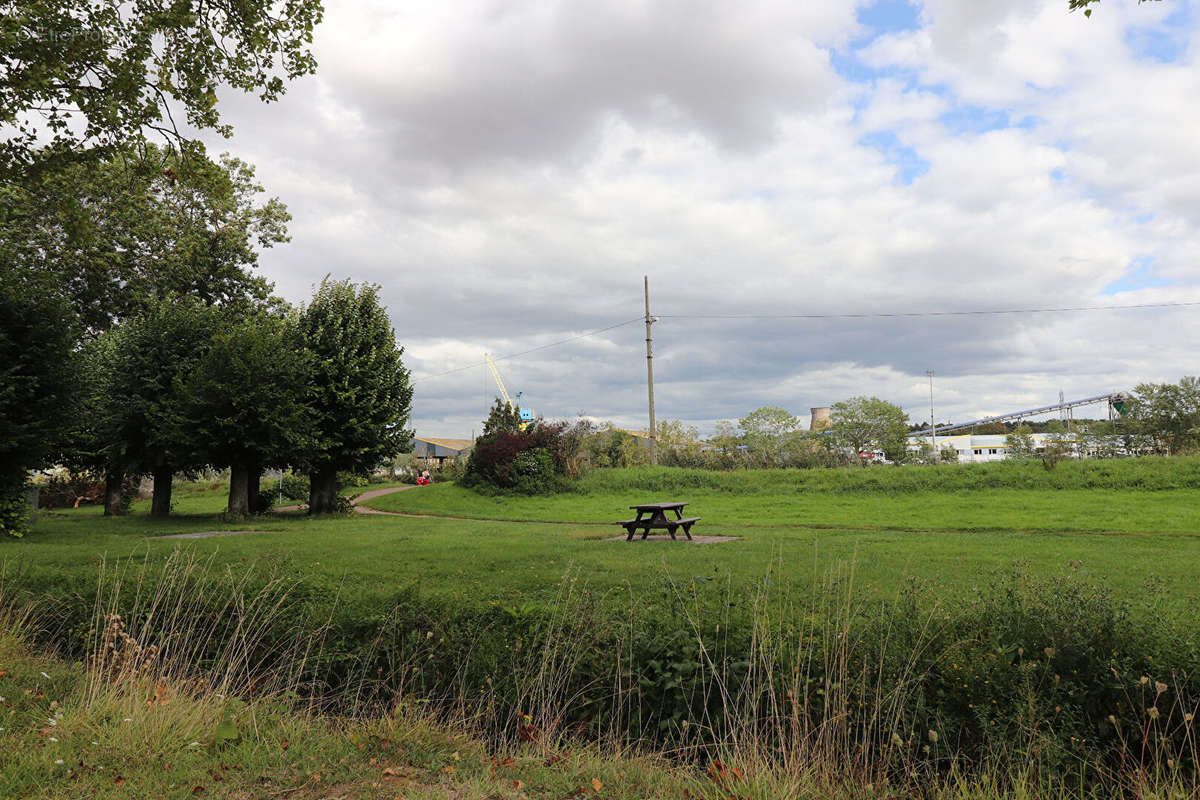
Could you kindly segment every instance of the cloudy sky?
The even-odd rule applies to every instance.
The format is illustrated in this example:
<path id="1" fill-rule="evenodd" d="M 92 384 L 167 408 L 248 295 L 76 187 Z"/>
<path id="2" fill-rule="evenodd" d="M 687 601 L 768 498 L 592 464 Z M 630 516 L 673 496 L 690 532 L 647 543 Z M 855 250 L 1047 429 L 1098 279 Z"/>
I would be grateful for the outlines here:
<path id="1" fill-rule="evenodd" d="M 779 405 L 807 420 L 808 408 L 870 394 L 901 404 L 916 419 L 928 418 L 928 370 L 934 370 L 938 418 L 958 420 L 1100 393 L 1196 373 L 1200 307 L 974 316 L 785 318 L 789 315 L 881 314 L 1200 302 L 1200 14 L 1196 2 L 1104 0 L 1089 19 L 1067 12 L 1067 0 L 947 0 L 826 3 L 681 0 L 458 0 L 452 3 L 330 0 L 315 42 L 319 70 L 270 107 L 229 94 L 221 99 L 236 136 L 212 145 L 248 159 L 294 215 L 291 244 L 264 253 L 261 267 L 285 297 L 301 303 L 324 274 L 379 283 L 415 379 L 414 423 L 422 435 L 469 436 L 496 392 L 481 357 L 521 354 L 498 362 L 509 389 L 545 417 L 587 416 L 645 427 L 646 385 L 642 277 L 650 276 L 658 418 L 682 419 L 704 430 L 763 405 Z"/>

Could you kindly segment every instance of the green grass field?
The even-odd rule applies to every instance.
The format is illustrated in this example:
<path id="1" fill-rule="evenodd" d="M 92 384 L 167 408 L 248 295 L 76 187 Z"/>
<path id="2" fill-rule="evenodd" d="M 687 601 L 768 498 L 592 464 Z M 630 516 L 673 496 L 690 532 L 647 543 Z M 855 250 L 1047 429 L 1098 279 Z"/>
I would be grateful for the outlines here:
<path id="1" fill-rule="evenodd" d="M 448 484 L 417 488 L 370 500 L 367 505 L 385 511 L 471 519 L 414 518 L 376 515 L 314 520 L 293 512 L 233 523 L 220 520 L 226 489 L 216 483 L 177 489 L 176 515 L 167 520 L 150 520 L 143 500 L 126 518 L 102 518 L 95 507 L 43 513 L 29 537 L 0 544 L 6 571 L 90 574 L 100 558 L 159 557 L 180 548 L 212 556 L 218 565 L 257 560 L 283 566 L 307 579 L 348 585 L 355 594 L 388 596 L 402 586 L 475 604 L 519 598 L 533 602 L 556 595 L 563 575 L 572 574 L 599 590 L 657 588 L 667 581 L 688 582 L 696 575 L 749 585 L 774 570 L 794 583 L 823 579 L 827 570 L 853 561 L 860 587 L 886 595 L 916 577 L 936 593 L 955 593 L 980 587 L 995 573 L 1018 566 L 1036 575 L 1083 574 L 1133 600 L 1154 585 L 1181 614 L 1200 607 L 1200 490 L 1030 489 L 1005 488 L 947 491 L 799 491 L 764 472 L 756 490 L 738 493 L 703 487 L 634 490 L 609 488 L 602 478 L 598 490 L 545 497 L 489 497 Z M 688 500 L 688 514 L 703 517 L 694 533 L 739 537 L 736 541 L 717 544 L 613 541 L 622 531 L 611 522 L 626 516 L 629 504 L 662 499 Z M 160 539 L 162 535 L 201 531 L 247 529 L 258 533 L 202 539 Z"/>
<path id="2" fill-rule="evenodd" d="M 150 590 L 161 583 L 195 606 L 196 623 L 218 631 L 275 578 L 294 588 L 265 633 L 265 654 L 286 651 L 295 633 L 324 627 L 322 648 L 306 669 L 336 696 L 370 680 L 386 696 L 405 680 L 420 696 L 487 719 L 499 731 L 526 709 L 546 652 L 565 663 L 546 712 L 567 720 L 580 735 L 631 737 L 669 748 L 687 735 L 682 720 L 706 718 L 714 727 L 752 720 L 715 688 L 768 680 L 748 693 L 783 690 L 822 726 L 844 711 L 816 680 L 848 681 L 859 708 L 886 701 L 895 686 L 909 692 L 900 713 L 914 732 L 945 725 L 965 759 L 991 758 L 1021 739 L 1020 757 L 1062 776 L 1079 763 L 1101 764 L 1129 746 L 1107 720 L 1133 725 L 1152 698 L 1130 699 L 1161 679 L 1174 712 L 1194 714 L 1200 641 L 1193 622 L 1200 610 L 1200 460 L 1070 464 L 1052 473 L 1025 464 L 959 468 L 704 473 L 666 469 L 594 471 L 568 493 L 547 497 L 490 497 L 447 484 L 409 489 L 368 501 L 380 513 L 318 518 L 291 511 L 233 523 L 222 518 L 226 489 L 218 484 L 179 485 L 172 518 L 150 519 L 144 500 L 123 518 L 104 518 L 95 507 L 43 513 L 25 539 L 0 541 L 0 598 L 34 606 L 38 641 L 56 643 L 73 660 L 81 656 L 94 623 L 98 583 L 108 601 L 151 628 Z M 703 517 L 694 533 L 737 537 L 725 543 L 626 542 L 615 522 L 636 502 L 687 500 L 689 514 Z M 1182 754 L 1191 730 L 1174 727 L 1155 734 L 1154 752 Z M 163 536 L 217 530 L 253 530 L 243 535 L 182 539 Z M 862 741 L 892 740 L 892 728 L 872 723 Z M 811 678 L 791 689 L 775 684 L 802 669 Z M 1024 739 L 1031 721 L 1050 739 Z M 120 601 L 113 582 L 123 571 Z"/>

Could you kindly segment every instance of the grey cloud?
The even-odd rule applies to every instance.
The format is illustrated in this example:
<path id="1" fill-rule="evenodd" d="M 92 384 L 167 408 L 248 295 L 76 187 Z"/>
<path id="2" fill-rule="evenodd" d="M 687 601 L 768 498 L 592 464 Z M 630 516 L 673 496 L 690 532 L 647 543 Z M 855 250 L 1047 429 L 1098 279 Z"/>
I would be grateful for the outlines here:
<path id="1" fill-rule="evenodd" d="M 500 3 L 501 11 L 472 19 L 468 9 L 457 38 L 438 43 L 437 67 L 408 78 L 406 74 L 428 43 L 419 43 L 361 62 L 337 57 L 324 76 L 339 97 L 362 112 L 390 143 L 392 156 L 399 159 L 432 159 L 458 167 L 481 159 L 556 160 L 565 156 L 587 156 L 610 117 L 674 131 L 698 131 L 733 151 L 758 147 L 775 137 L 775 122 L 780 115 L 819 107 L 830 99 L 837 84 L 826 55 L 785 12 L 753 14 L 749 8 L 723 3 Z M 386 41 L 358 45 L 388 47 Z"/>

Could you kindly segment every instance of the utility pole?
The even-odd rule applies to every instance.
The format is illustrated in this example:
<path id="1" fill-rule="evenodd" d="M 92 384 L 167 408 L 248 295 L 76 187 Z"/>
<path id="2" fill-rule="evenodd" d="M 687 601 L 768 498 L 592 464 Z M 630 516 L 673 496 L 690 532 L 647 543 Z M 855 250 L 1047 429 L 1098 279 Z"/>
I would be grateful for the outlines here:
<path id="1" fill-rule="evenodd" d="M 645 308 L 646 346 L 649 417 L 649 436 L 650 448 L 649 455 L 651 465 L 657 465 L 657 453 L 655 419 L 654 394 L 652 359 L 652 341 L 651 326 L 656 320 L 651 316 L 650 311 L 648 283 L 648 276 L 644 276 Z"/>
<path id="2" fill-rule="evenodd" d="M 929 379 L 930 395 L 930 409 L 931 419 L 930 423 L 932 454 L 934 461 L 939 460 L 938 455 L 936 437 L 936 425 L 934 413 L 933 382 L 933 378 L 935 374 L 933 370 L 927 370 L 926 373 Z"/>

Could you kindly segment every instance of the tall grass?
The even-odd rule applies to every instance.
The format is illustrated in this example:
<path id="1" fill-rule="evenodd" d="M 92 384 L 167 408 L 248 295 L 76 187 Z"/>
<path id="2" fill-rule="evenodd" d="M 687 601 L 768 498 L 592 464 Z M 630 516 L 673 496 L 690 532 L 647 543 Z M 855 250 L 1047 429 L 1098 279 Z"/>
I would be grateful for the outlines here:
<path id="1" fill-rule="evenodd" d="M 98 718 L 150 720 L 128 730 L 130 751 L 203 733 L 211 738 L 224 722 L 253 727 L 255 702 L 266 698 L 305 711 L 367 716 L 403 709 L 465 727 L 499 747 L 561 748 L 566 740 L 583 738 L 615 747 L 657 751 L 715 771 L 715 782 L 759 781 L 766 797 L 800 779 L 806 785 L 887 786 L 953 792 L 960 786 L 989 785 L 999 793 L 1066 792 L 1076 785 L 1143 796 L 1183 796 L 1198 788 L 1195 716 L 1200 710 L 1200 659 L 1193 632 L 1138 614 L 1082 579 L 1041 582 L 1019 573 L 998 576 L 968 603 L 945 608 L 915 584 L 881 600 L 856 584 L 853 561 L 795 586 L 781 563 L 752 585 L 716 584 L 702 577 L 651 587 L 623 587 L 620 599 L 595 596 L 577 573 L 565 575 L 556 603 L 492 609 L 480 618 L 401 605 L 379 614 L 340 608 L 335 597 L 307 607 L 306 587 L 253 564 L 214 573 L 212 564 L 179 551 L 158 567 L 132 561 L 100 568 L 97 592 L 84 619 L 88 674 L 84 697 Z M 45 607 L 30 618 L 47 620 Z"/>
<path id="2" fill-rule="evenodd" d="M 1112 489 L 1152 491 L 1200 488 L 1200 456 L 1074 460 L 1062 461 L 1052 470 L 1046 470 L 1040 462 L 1004 461 L 978 464 L 894 467 L 882 466 L 811 469 L 735 470 L 726 472 L 668 467 L 639 467 L 624 469 L 596 469 L 585 474 L 574 486 L 574 491 L 586 494 L 605 494 L 685 491 L 699 489 L 736 494 L 776 493 L 780 491 L 850 493 L 866 492 L 897 493 L 1007 488 L 1018 489 Z"/>

